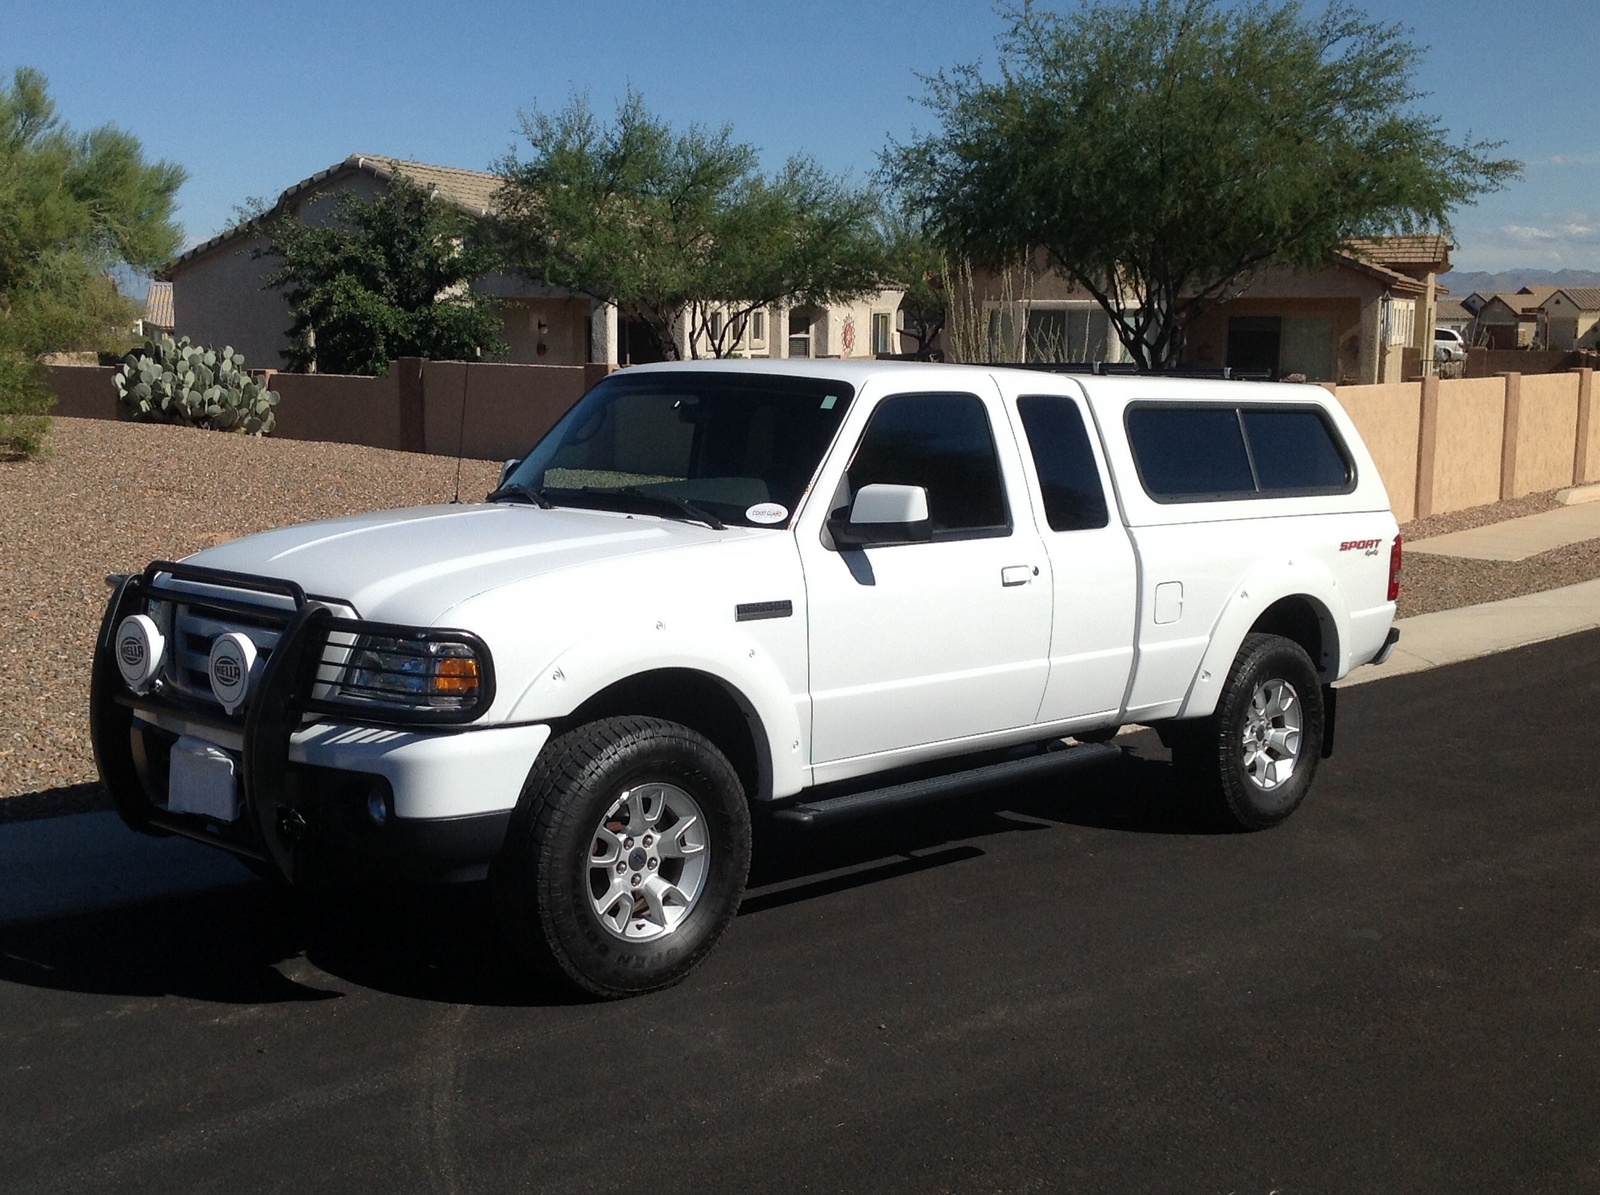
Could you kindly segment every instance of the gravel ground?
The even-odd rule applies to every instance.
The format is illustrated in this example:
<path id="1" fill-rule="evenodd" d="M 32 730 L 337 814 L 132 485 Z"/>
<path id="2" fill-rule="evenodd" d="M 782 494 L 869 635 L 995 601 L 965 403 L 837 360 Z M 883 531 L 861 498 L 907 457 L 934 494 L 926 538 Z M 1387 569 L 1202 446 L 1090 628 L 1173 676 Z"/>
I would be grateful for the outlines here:
<path id="1" fill-rule="evenodd" d="M 1534 593 L 1600 578 L 1600 538 L 1565 546 L 1516 562 L 1486 561 L 1406 553 L 1397 615 L 1402 618 Z M 1555 490 L 1502 502 L 1434 516 L 1402 525 L 1401 532 L 1406 543 L 1546 511 L 1558 507 Z"/>
<path id="2" fill-rule="evenodd" d="M 183 428 L 56 418 L 46 459 L 0 463 L 0 499 L 6 515 L 0 541 L 5 567 L 0 576 L 0 798 L 84 784 L 88 789 L 0 803 L 0 821 L 64 800 L 73 809 L 99 800 L 88 736 L 87 699 L 92 644 L 108 597 L 105 574 L 140 571 L 152 559 L 174 559 L 239 536 L 282 525 L 390 507 L 450 501 L 456 468 L 454 459 L 350 446 L 243 437 Z M 462 467 L 461 491 L 470 498 L 481 497 L 499 475 L 496 463 L 468 461 Z"/>
<path id="3" fill-rule="evenodd" d="M 281 525 L 376 509 L 450 501 L 456 462 L 446 458 L 350 446 L 230 436 L 188 429 L 57 418 L 45 460 L 0 463 L 0 497 L 7 515 L 0 537 L 6 567 L 0 577 L 0 821 L 104 807 L 89 748 L 86 706 L 92 643 L 108 594 L 105 573 L 141 570 L 150 559 L 179 557 L 239 536 Z M 1401 617 L 1561 586 L 1600 576 L 1599 539 L 1512 564 L 1407 556 L 1400 608 Z M 1550 509 L 1556 504 L 1551 493 L 1415 521 L 1402 529 L 1408 541 Z M 461 493 L 475 499 L 494 484 L 497 464 L 467 460 L 461 473 Z"/>

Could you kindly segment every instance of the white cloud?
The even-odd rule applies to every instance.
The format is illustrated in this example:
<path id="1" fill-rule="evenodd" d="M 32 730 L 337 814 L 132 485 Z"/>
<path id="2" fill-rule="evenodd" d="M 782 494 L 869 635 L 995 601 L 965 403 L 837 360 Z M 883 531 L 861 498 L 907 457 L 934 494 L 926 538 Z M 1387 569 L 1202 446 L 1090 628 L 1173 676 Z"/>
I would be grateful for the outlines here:
<path id="1" fill-rule="evenodd" d="M 1600 154 L 1590 153 L 1583 154 L 1553 155 L 1546 160 L 1549 165 L 1562 166 L 1583 167 L 1600 165 Z"/>
<path id="2" fill-rule="evenodd" d="M 1460 226 L 1457 231 L 1457 249 L 1452 255 L 1456 268 L 1494 271 L 1521 267 L 1548 268 L 1600 269 L 1600 212 L 1569 211 L 1537 214 L 1535 218 L 1495 225 Z"/>

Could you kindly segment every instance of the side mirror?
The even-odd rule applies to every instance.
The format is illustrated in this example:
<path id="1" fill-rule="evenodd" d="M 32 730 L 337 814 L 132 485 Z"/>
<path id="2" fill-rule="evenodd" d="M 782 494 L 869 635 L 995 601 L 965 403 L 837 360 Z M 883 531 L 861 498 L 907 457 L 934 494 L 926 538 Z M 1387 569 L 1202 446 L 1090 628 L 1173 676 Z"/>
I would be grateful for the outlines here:
<path id="1" fill-rule="evenodd" d="M 511 475 L 521 463 L 521 459 L 510 459 L 505 461 L 502 467 L 496 489 L 503 486 Z"/>
<path id="2" fill-rule="evenodd" d="M 842 550 L 925 542 L 931 540 L 931 524 L 928 513 L 927 494 L 925 487 L 874 483 L 860 488 L 848 512 L 841 508 L 830 517 L 827 526 L 836 546 Z"/>

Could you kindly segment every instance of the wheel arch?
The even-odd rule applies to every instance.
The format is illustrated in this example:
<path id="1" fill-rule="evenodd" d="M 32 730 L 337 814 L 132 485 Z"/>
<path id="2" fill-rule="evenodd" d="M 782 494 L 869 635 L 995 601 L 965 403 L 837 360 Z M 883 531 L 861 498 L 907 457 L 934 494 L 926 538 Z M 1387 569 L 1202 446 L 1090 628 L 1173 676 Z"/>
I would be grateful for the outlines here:
<path id="1" fill-rule="evenodd" d="M 553 721 L 553 732 L 558 734 L 577 726 L 611 716 L 642 715 L 678 723 L 704 736 L 725 755 L 752 800 L 768 800 L 773 794 L 772 748 L 760 713 L 742 692 L 714 674 L 687 667 L 663 667 L 629 676 L 613 682 L 583 701 L 570 713 Z"/>
<path id="2" fill-rule="evenodd" d="M 1348 670 L 1345 660 L 1346 644 L 1340 630 L 1346 613 L 1333 579 L 1305 569 L 1295 579 L 1299 585 L 1271 585 L 1258 578 L 1239 586 L 1214 627 L 1210 641 L 1177 718 L 1204 718 L 1214 711 L 1229 669 L 1247 635 L 1254 633 L 1276 634 L 1295 642 L 1305 650 L 1323 684 L 1330 684 Z"/>

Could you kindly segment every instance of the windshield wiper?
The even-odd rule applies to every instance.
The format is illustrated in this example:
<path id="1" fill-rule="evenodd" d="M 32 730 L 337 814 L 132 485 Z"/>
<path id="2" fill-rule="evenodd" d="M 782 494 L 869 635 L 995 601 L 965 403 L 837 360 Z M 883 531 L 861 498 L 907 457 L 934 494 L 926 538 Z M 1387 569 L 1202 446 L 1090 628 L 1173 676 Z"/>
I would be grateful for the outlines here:
<path id="1" fill-rule="evenodd" d="M 541 489 L 517 483 L 500 486 L 486 496 L 486 501 L 494 502 L 506 497 L 520 497 L 542 509 L 553 509 L 553 504 Z"/>
<path id="2" fill-rule="evenodd" d="M 617 496 L 639 500 L 657 507 L 669 509 L 684 517 L 704 523 L 716 530 L 726 530 L 726 524 L 715 515 L 683 499 L 670 495 L 646 491 L 634 486 L 614 488 L 583 487 L 579 493 L 603 497 Z"/>

